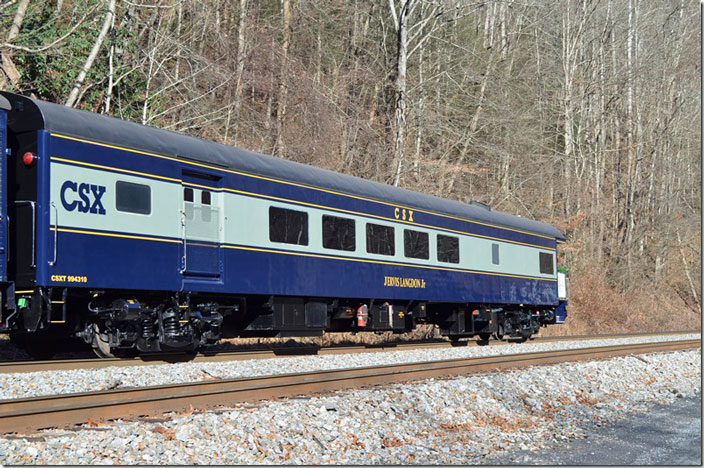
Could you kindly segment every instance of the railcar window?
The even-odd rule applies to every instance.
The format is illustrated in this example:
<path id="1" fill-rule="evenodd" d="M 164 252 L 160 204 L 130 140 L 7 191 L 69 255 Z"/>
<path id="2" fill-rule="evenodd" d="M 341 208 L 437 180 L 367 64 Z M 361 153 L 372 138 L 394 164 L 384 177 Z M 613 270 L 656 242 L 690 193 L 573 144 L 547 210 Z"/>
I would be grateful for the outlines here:
<path id="1" fill-rule="evenodd" d="M 201 204 L 200 209 L 203 222 L 208 223 L 212 222 L 213 207 L 211 207 L 211 193 L 206 191 L 201 191 Z"/>
<path id="2" fill-rule="evenodd" d="M 459 238 L 451 236 L 439 235 L 437 237 L 437 258 L 439 262 L 455 263 L 459 263 Z"/>
<path id="3" fill-rule="evenodd" d="M 492 263 L 496 265 L 500 264 L 499 263 L 499 244 L 492 244 Z"/>
<path id="4" fill-rule="evenodd" d="M 147 215 L 151 213 L 151 191 L 150 186 L 146 185 L 122 181 L 116 181 L 116 209 L 119 211 Z"/>
<path id="5" fill-rule="evenodd" d="M 385 226 L 368 223 L 366 226 L 366 232 L 367 252 L 369 253 L 394 256 L 395 252 L 394 228 L 389 226 Z"/>
<path id="6" fill-rule="evenodd" d="M 308 245 L 308 213 L 274 207 L 269 207 L 269 224 L 270 230 L 269 237 L 271 242 L 276 242 L 301 245 Z"/>
<path id="7" fill-rule="evenodd" d="M 410 258 L 429 259 L 429 235 L 424 232 L 409 230 L 404 230 L 404 255 Z"/>
<path id="8" fill-rule="evenodd" d="M 194 200 L 194 193 L 192 188 L 184 188 L 184 201 L 189 202 L 193 202 Z"/>
<path id="9" fill-rule="evenodd" d="M 323 239 L 323 248 L 347 251 L 354 251 L 356 247 L 355 230 L 355 221 L 352 219 L 336 217 L 335 216 L 323 215 L 322 219 Z"/>
<path id="10" fill-rule="evenodd" d="M 211 205 L 211 192 L 205 191 L 204 190 L 201 194 L 201 203 L 204 205 Z"/>
<path id="11" fill-rule="evenodd" d="M 547 274 L 554 274 L 553 255 L 549 253 L 539 252 L 539 259 L 540 273 Z"/>

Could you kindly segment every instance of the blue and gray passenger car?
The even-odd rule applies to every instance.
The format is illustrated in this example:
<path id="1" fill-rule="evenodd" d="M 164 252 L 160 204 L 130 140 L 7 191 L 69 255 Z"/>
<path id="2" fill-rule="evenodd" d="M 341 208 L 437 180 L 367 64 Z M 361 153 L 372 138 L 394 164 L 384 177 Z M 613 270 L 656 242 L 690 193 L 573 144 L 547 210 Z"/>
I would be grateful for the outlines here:
<path id="1" fill-rule="evenodd" d="M 0 96 L 0 148 L 4 156 L 0 171 L 0 244 L 1 330 L 25 346 L 50 343 L 54 336 L 82 337 L 103 356 L 126 351 L 151 352 L 172 349 L 189 350 L 231 336 L 308 336 L 330 331 L 407 331 L 420 323 L 436 324 L 453 340 L 471 336 L 528 338 L 542 326 L 565 321 L 566 311 L 565 277 L 557 273 L 557 245 L 566 238 L 552 225 L 498 212 L 479 202 L 467 204 L 443 199 L 130 122 L 4 92 Z"/>

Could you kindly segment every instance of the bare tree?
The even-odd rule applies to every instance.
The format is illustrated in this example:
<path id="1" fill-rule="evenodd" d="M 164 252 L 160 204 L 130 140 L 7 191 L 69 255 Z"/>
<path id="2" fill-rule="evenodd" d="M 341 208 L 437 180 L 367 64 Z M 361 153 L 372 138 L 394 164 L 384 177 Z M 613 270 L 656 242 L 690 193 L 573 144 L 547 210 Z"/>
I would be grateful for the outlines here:
<path id="1" fill-rule="evenodd" d="M 86 76 L 93 64 L 98 54 L 114 20 L 116 0 L 107 0 L 107 11 L 101 29 L 83 66 L 68 97 L 65 102 L 65 106 L 69 107 L 73 107 L 76 103 L 84 81 Z"/>
<path id="2" fill-rule="evenodd" d="M 15 65 L 12 59 L 12 52 L 8 46 L 14 42 L 18 35 L 24 19 L 29 2 L 29 0 L 20 0 L 20 3 L 15 14 L 10 28 L 6 37 L 4 47 L 0 48 L 0 65 L 2 69 L 2 73 L 0 73 L 0 88 L 5 87 L 7 82 L 15 88 L 20 80 L 20 74 Z"/>
<path id="3" fill-rule="evenodd" d="M 248 0 L 240 0 L 239 4 L 238 27 L 237 56 L 236 81 L 233 107 L 232 112 L 234 119 L 232 138 L 235 144 L 237 143 L 239 124 L 242 102 L 242 95 L 244 84 L 243 80 L 245 61 L 247 56 L 246 43 L 247 12 Z M 232 117 L 228 114 L 228 121 Z"/>
<path id="4" fill-rule="evenodd" d="M 289 51 L 291 40 L 291 13 L 293 0 L 282 0 L 282 24 L 283 38 L 281 48 L 281 59 L 278 96 L 276 115 L 276 141 L 274 151 L 277 155 L 283 155 L 285 152 L 285 145 L 283 136 L 286 116 L 288 92 L 288 69 Z"/>
<path id="5" fill-rule="evenodd" d="M 409 58 L 421 48 L 440 24 L 439 20 L 443 12 L 443 8 L 440 2 L 429 0 L 401 0 L 397 8 L 394 0 L 389 0 L 389 9 L 393 22 L 396 35 L 396 51 L 394 89 L 395 95 L 394 116 L 393 120 L 395 129 L 393 172 L 392 178 L 394 186 L 398 186 L 401 181 L 405 159 L 407 127 L 407 70 Z M 423 7 L 418 8 L 422 3 Z"/>

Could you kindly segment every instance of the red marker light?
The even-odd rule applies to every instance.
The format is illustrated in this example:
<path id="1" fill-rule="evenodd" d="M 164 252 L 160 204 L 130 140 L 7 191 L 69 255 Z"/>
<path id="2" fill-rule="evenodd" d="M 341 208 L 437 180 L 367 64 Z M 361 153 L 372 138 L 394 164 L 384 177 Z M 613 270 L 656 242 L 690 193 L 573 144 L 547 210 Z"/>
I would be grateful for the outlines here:
<path id="1" fill-rule="evenodd" d="M 31 166 L 34 162 L 36 160 L 36 156 L 31 152 L 27 152 L 23 154 L 22 160 L 25 166 Z"/>
<path id="2" fill-rule="evenodd" d="M 560 256 L 556 257 L 556 262 L 559 263 L 559 257 Z"/>

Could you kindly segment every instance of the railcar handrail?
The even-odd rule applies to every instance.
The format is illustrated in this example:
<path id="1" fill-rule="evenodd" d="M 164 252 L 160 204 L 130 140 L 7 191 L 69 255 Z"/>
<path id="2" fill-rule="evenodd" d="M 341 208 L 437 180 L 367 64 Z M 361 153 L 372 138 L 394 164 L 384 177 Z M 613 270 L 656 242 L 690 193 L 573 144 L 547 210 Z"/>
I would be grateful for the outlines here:
<path id="1" fill-rule="evenodd" d="M 185 208 L 180 211 L 183 236 L 183 248 L 182 265 L 179 273 L 183 275 L 187 269 L 187 250 L 186 227 L 186 214 Z"/>
<path id="2" fill-rule="evenodd" d="M 54 245 L 53 260 L 48 262 L 50 266 L 56 265 L 57 261 L 57 255 L 58 233 L 59 226 L 58 221 L 58 209 L 53 201 L 51 201 L 50 205 L 54 208 L 55 214 L 55 218 L 54 241 Z"/>

